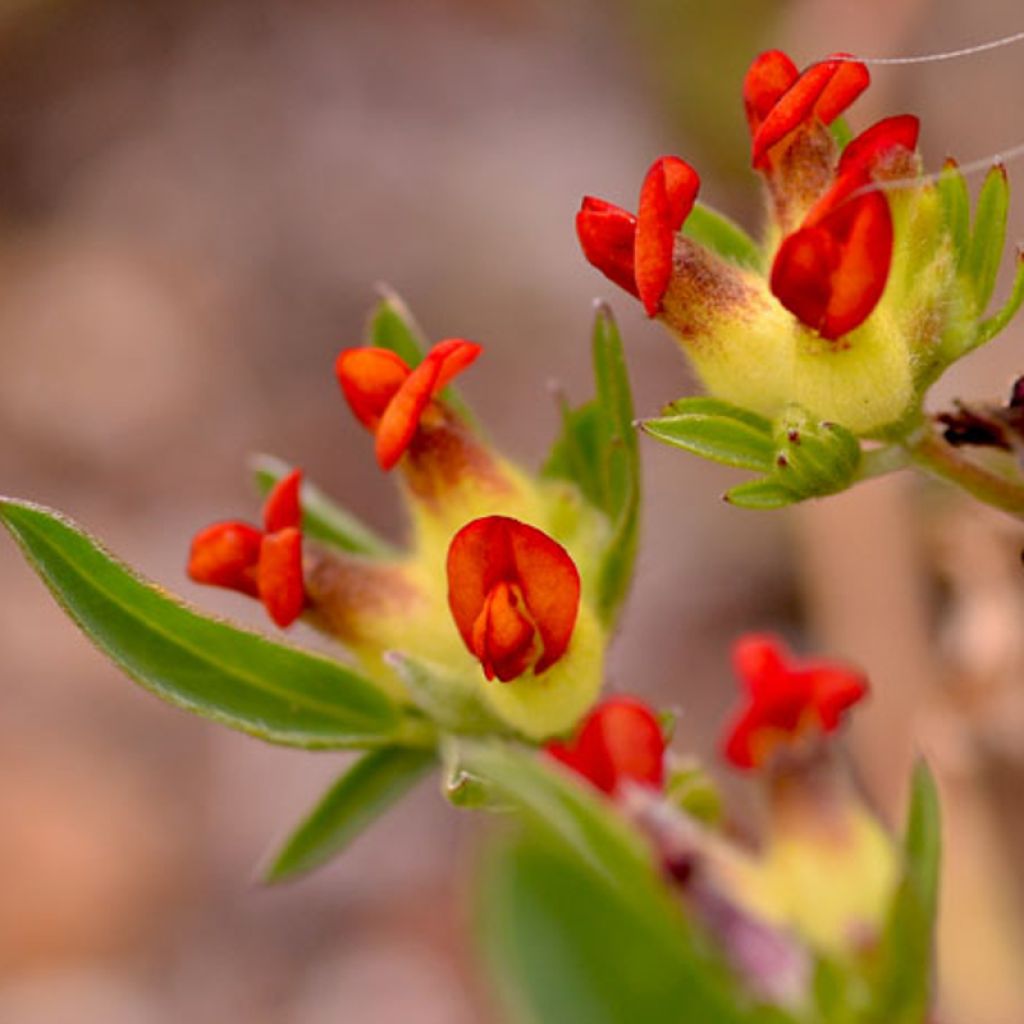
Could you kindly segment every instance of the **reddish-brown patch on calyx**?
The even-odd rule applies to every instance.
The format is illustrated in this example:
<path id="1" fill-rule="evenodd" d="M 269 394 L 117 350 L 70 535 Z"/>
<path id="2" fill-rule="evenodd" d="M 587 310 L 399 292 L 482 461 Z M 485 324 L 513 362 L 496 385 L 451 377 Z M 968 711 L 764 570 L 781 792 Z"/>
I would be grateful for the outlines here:
<path id="1" fill-rule="evenodd" d="M 669 287 L 662 301 L 661 319 L 682 337 L 697 340 L 713 332 L 725 320 L 740 321 L 764 311 L 766 300 L 754 287 L 743 271 L 708 250 L 684 237 L 679 237 L 675 246 L 673 273 Z"/>
<path id="2" fill-rule="evenodd" d="M 399 564 L 378 561 L 342 552 L 327 545 L 308 543 L 305 561 L 306 591 L 310 615 L 320 628 L 346 642 L 356 643 L 373 633 L 375 620 L 413 614 L 426 599 Z"/>

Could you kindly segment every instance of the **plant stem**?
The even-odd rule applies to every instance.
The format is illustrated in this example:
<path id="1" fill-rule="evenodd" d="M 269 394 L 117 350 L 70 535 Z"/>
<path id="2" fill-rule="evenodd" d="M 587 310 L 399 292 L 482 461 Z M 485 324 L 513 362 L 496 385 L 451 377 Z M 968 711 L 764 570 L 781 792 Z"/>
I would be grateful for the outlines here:
<path id="1" fill-rule="evenodd" d="M 893 444 L 863 451 L 857 476 L 858 480 L 866 480 L 888 474 L 907 467 L 911 465 L 912 461 L 907 449 L 899 445 Z"/>
<path id="2" fill-rule="evenodd" d="M 1024 520 L 1024 481 L 1016 481 L 994 472 L 967 458 L 956 448 L 948 444 L 929 429 L 925 428 L 919 435 L 908 437 L 905 450 L 913 463 L 934 476 L 956 485 L 980 501 Z"/>

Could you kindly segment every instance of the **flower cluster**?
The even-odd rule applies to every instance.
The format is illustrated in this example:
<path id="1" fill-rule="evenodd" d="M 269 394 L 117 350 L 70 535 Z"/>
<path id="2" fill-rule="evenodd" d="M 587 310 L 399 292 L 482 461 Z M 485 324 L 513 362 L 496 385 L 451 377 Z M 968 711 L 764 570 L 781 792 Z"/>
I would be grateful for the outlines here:
<path id="1" fill-rule="evenodd" d="M 584 255 L 603 274 L 641 300 L 648 315 L 659 319 L 676 337 L 712 395 L 772 419 L 795 404 L 817 419 L 839 423 L 859 436 L 882 437 L 905 429 L 918 414 L 924 390 L 945 366 L 978 342 L 978 321 L 991 290 L 961 273 L 966 240 L 957 237 L 949 196 L 954 192 L 921 175 L 916 116 L 888 116 L 850 140 L 842 116 L 870 83 L 866 66 L 840 53 L 800 71 L 784 53 L 770 50 L 755 59 L 744 81 L 743 100 L 750 133 L 752 165 L 765 182 L 769 215 L 763 246 L 756 246 L 738 227 L 697 204 L 700 177 L 686 161 L 670 155 L 656 160 L 643 180 L 636 216 L 604 200 L 585 197 L 575 223 Z"/>
<path id="2" fill-rule="evenodd" d="M 600 684 L 604 636 L 584 574 L 593 569 L 605 529 L 600 516 L 573 488 L 522 473 L 485 444 L 448 390 L 453 379 L 480 357 L 482 346 L 460 338 L 438 342 L 414 366 L 392 349 L 374 345 L 344 349 L 336 360 L 337 383 L 355 418 L 372 433 L 380 468 L 400 473 L 413 518 L 413 547 L 407 554 L 366 555 L 304 532 L 302 474 L 296 469 L 277 480 L 265 502 L 263 531 L 242 522 L 221 522 L 200 532 L 193 542 L 188 574 L 197 582 L 226 587 L 260 599 L 277 625 L 288 626 L 300 617 L 342 641 L 395 698 L 411 700 L 389 651 L 431 667 L 452 687 L 527 737 L 551 734 L 568 728 L 595 698 Z"/>

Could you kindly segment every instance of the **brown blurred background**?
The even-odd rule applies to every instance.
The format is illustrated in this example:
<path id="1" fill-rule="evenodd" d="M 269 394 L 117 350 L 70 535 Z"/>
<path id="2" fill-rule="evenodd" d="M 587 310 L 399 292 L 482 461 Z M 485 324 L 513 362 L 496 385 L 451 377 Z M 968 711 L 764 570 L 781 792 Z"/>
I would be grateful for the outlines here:
<path id="1" fill-rule="evenodd" d="M 455 334 L 485 341 L 488 354 L 465 382 L 501 445 L 523 461 L 537 463 L 555 429 L 551 381 L 582 397 L 589 391 L 587 337 L 593 296 L 610 295 L 626 335 L 641 412 L 694 388 L 681 359 L 660 331 L 582 262 L 571 219 L 585 191 L 632 205 L 644 168 L 659 152 L 680 151 L 703 171 L 705 198 L 754 227 L 761 202 L 747 163 L 739 79 L 756 50 L 779 44 L 803 63 L 837 49 L 888 56 L 952 48 L 1021 29 L 1019 0 L 704 0 L 294 0 L 10 0 L 0 5 L 0 491 L 64 508 L 153 578 L 205 606 L 262 626 L 244 601 L 189 586 L 182 573 L 191 531 L 216 517 L 255 513 L 243 458 L 264 449 L 294 461 L 363 516 L 400 535 L 398 501 L 337 394 L 330 367 L 337 349 L 357 341 L 378 280 L 398 288 L 433 338 Z M 345 758 L 274 750 L 171 711 L 129 685 L 73 630 L 5 539 L 0 564 L 0 1024 L 166 1024 L 172 1022 L 459 1024 L 497 1019 L 473 959 L 461 893 L 472 862 L 472 823 L 446 808 L 428 786 L 324 873 L 277 891 L 254 884 L 254 867 L 342 766 Z M 950 1024 L 1018 1024 L 1024 1017 L 1020 970 L 1024 754 L 1023 529 L 904 480 L 883 481 L 791 514 L 746 514 L 717 500 L 734 475 L 646 443 L 647 503 L 637 585 L 612 660 L 612 682 L 681 708 L 680 743 L 709 755 L 732 692 L 726 645 L 743 628 L 770 628 L 855 659 L 872 671 L 877 696 L 851 738 L 867 787 L 886 814 L 898 813 L 910 756 L 926 749 L 943 779 L 950 846 L 943 957 Z M 923 115 L 926 162 L 934 169 L 950 151 L 967 161 L 1020 143 L 1021 47 L 946 64 L 876 69 L 874 90 L 855 108 L 853 124 L 904 108 Z M 1022 363 L 1020 327 L 955 371 L 942 397 L 1002 394 Z"/>

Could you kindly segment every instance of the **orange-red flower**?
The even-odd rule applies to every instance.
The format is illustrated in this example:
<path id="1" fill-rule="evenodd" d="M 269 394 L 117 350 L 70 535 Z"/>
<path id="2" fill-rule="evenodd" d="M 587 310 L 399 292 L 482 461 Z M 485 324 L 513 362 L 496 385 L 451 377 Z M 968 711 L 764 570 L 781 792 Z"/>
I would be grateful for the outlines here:
<path id="1" fill-rule="evenodd" d="M 450 544 L 447 561 L 449 607 L 465 645 L 480 662 L 488 679 L 513 680 L 532 667 L 535 674 L 542 674 L 566 653 L 576 621 L 580 602 L 580 576 L 573 561 L 565 549 L 541 530 L 502 515 L 475 519 L 457 533 Z"/>
<path id="2" fill-rule="evenodd" d="M 723 751 L 729 761 L 741 769 L 761 767 L 779 746 L 792 742 L 812 731 L 828 734 L 837 729 L 846 710 L 861 700 L 868 692 L 867 681 L 861 673 L 847 666 L 823 660 L 795 659 L 776 637 L 751 634 L 740 638 L 733 651 L 734 668 L 746 692 L 747 702 L 728 729 L 724 738 Z"/>
<path id="3" fill-rule="evenodd" d="M 752 162 L 757 169 L 767 170 L 771 165 L 774 148 L 799 128 L 815 121 L 827 126 L 844 112 L 870 83 L 869 72 L 864 64 L 848 59 L 849 55 L 836 54 L 830 59 L 813 64 L 801 73 L 785 53 L 774 49 L 758 55 L 748 71 L 743 86 L 744 103 L 752 140 Z"/>
<path id="4" fill-rule="evenodd" d="M 868 317 L 883 294 L 888 279 L 893 249 L 893 225 L 888 201 L 882 191 L 866 189 L 878 173 L 901 162 L 916 149 L 919 126 L 918 118 L 906 114 L 880 121 L 849 143 L 838 162 L 834 183 L 809 212 L 800 227 L 784 239 L 774 259 L 771 275 L 771 289 L 780 302 L 804 323 L 832 341 L 855 328 Z"/>
<path id="5" fill-rule="evenodd" d="M 481 354 L 481 346 L 462 339 L 447 339 L 436 344 L 414 370 L 402 358 L 388 349 L 369 347 L 346 349 L 336 359 L 336 374 L 344 395 L 357 419 L 375 434 L 375 448 L 378 464 L 387 471 L 396 465 L 416 435 L 422 417 L 437 394 L 459 373 L 468 367 Z"/>
<path id="6" fill-rule="evenodd" d="M 604 701 L 590 712 L 572 740 L 565 743 L 552 742 L 546 748 L 548 754 L 586 778 L 601 791 L 612 795 L 623 780 L 660 789 L 664 786 L 665 740 L 660 723 L 651 709 L 641 701 L 627 697 L 615 697 Z"/>
<path id="7" fill-rule="evenodd" d="M 581 246 L 588 261 L 615 283 L 630 292 L 642 301 L 648 316 L 656 316 L 671 279 L 675 238 L 693 207 L 699 188 L 699 177 L 692 167 L 678 157 L 666 156 L 656 160 L 649 170 L 642 185 L 636 217 L 611 203 L 592 197 L 585 197 L 576 219 L 576 228 Z"/>
<path id="8" fill-rule="evenodd" d="M 195 582 L 232 589 L 261 600 L 274 622 L 281 627 L 289 626 L 302 613 L 305 603 L 302 564 L 301 510 L 299 499 L 302 471 L 296 469 L 277 483 L 265 502 L 263 513 L 264 526 L 262 530 L 244 522 L 230 521 L 216 523 L 199 532 L 193 539 L 187 573 Z"/>

